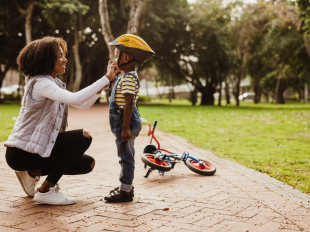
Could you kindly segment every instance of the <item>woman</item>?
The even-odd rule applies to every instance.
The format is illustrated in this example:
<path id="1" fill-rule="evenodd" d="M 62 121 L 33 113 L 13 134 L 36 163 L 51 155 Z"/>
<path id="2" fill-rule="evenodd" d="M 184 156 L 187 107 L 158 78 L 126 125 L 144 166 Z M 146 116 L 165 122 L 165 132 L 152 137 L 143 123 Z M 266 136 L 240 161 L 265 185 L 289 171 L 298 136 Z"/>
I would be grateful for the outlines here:
<path id="1" fill-rule="evenodd" d="M 113 79 L 119 70 L 114 61 L 109 61 L 107 74 L 91 85 L 75 93 L 67 91 L 65 85 L 57 78 L 57 74 L 65 73 L 67 60 L 65 56 L 67 53 L 67 44 L 63 39 L 52 37 L 46 37 L 32 42 L 22 49 L 17 59 L 17 62 L 20 72 L 25 74 L 26 78 L 25 92 L 22 101 L 22 106 L 19 115 L 12 132 L 5 144 L 7 148 L 6 153 L 6 159 L 9 166 L 14 169 L 19 180 L 24 190 L 28 196 L 34 197 L 34 201 L 47 204 L 58 205 L 67 205 L 76 203 L 75 198 L 67 196 L 59 191 L 58 181 L 64 175 L 70 175 L 85 174 L 92 171 L 95 164 L 95 159 L 83 153 L 89 148 L 92 141 L 91 135 L 84 129 L 69 131 L 65 131 L 67 126 L 68 108 L 68 104 L 81 109 L 86 109 L 93 105 L 100 95 L 102 89 L 109 85 L 109 81 Z M 39 189 L 35 192 L 35 186 L 40 176 L 48 176 Z"/>

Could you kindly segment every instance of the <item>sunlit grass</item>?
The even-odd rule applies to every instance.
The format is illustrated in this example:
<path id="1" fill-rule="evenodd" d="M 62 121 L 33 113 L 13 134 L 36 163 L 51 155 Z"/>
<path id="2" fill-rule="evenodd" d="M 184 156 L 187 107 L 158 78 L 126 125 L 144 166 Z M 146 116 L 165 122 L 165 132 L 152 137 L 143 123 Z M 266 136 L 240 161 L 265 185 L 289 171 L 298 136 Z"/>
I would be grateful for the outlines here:
<path id="1" fill-rule="evenodd" d="M 268 174 L 301 190 L 306 193 L 310 193 L 310 122 L 309 118 L 310 114 L 310 104 L 295 103 L 283 105 L 265 104 L 254 105 L 253 103 L 242 102 L 240 107 L 231 106 L 217 107 L 168 106 L 140 106 L 139 110 L 142 116 L 151 122 L 158 119 L 158 126 L 161 130 L 172 133 L 185 138 L 201 147 L 211 151 L 217 155 L 236 161 L 246 166 Z"/>
<path id="2" fill-rule="evenodd" d="M 188 106 L 192 105 L 191 101 L 190 101 L 186 99 L 176 100 L 178 99 L 172 99 L 171 103 L 170 101 L 169 103 L 169 99 L 153 99 L 149 102 L 145 102 L 147 103 L 142 102 L 138 104 L 141 105 L 146 105 L 144 104 L 151 105 L 171 105 L 169 104 L 174 105 L 188 105 Z"/>
<path id="3" fill-rule="evenodd" d="M 13 120 L 13 117 L 18 117 L 20 108 L 20 105 L 16 104 L 12 105 L 1 105 L 0 103 L 0 141 L 8 140 L 7 139 L 8 137 L 12 131 L 13 127 L 15 123 L 15 120 Z"/>

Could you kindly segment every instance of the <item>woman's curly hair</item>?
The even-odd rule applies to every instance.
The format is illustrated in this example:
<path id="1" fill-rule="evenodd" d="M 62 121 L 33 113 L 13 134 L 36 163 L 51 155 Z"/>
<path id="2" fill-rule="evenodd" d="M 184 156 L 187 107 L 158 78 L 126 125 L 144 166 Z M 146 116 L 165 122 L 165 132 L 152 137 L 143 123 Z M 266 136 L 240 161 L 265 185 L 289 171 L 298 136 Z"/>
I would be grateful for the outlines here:
<path id="1" fill-rule="evenodd" d="M 30 43 L 23 48 L 17 58 L 17 62 L 20 72 L 27 76 L 31 77 L 39 75 L 51 75 L 55 68 L 55 63 L 57 59 L 57 55 L 60 51 L 60 46 L 62 49 L 65 56 L 67 53 L 67 43 L 61 38 L 47 36 L 41 39 L 35 40 Z"/>

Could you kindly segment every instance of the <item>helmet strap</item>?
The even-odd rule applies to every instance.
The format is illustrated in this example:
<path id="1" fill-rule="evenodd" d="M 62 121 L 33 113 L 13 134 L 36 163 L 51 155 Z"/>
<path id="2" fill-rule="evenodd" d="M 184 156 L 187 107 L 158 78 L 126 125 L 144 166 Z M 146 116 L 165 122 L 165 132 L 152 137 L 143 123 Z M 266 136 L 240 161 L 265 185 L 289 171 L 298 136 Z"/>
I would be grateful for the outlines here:
<path id="1" fill-rule="evenodd" d="M 135 62 L 135 60 L 133 59 L 127 62 L 120 65 L 120 61 L 122 57 L 123 53 L 124 52 L 120 52 L 120 54 L 118 60 L 118 64 L 117 64 L 119 68 L 123 67 L 131 63 Z"/>

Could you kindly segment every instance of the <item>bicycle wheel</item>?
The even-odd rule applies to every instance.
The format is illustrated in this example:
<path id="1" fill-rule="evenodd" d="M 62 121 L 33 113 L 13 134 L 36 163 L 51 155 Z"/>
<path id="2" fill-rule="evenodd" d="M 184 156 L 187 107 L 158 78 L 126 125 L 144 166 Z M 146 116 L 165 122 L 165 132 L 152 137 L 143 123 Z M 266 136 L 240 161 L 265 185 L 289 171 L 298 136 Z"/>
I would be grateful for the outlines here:
<path id="1" fill-rule="evenodd" d="M 196 161 L 190 158 L 188 158 L 186 162 L 187 166 L 190 170 L 194 172 L 202 175 L 209 176 L 213 175 L 216 171 L 216 169 L 214 165 L 209 162 L 205 160 L 200 159 L 200 161 L 204 162 L 204 165 L 201 165 Z"/>
<path id="2" fill-rule="evenodd" d="M 154 156 L 153 156 L 150 154 L 142 154 L 141 159 L 145 164 L 153 169 L 166 172 L 171 170 L 172 168 L 171 164 L 165 161 L 159 161 L 155 160 Z"/>

